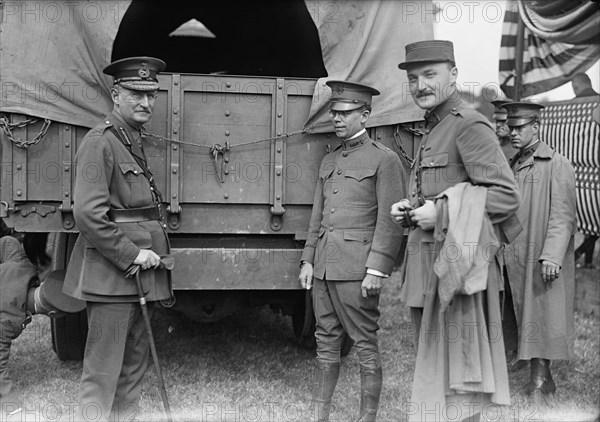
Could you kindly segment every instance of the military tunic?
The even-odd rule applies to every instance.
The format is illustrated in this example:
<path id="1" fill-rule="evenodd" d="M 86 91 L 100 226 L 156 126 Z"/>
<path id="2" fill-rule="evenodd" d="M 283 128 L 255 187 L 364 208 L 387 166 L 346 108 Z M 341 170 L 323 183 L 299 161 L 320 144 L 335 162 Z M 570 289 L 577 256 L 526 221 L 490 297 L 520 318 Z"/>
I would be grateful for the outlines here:
<path id="1" fill-rule="evenodd" d="M 314 265 L 313 305 L 316 318 L 317 360 L 326 363 L 339 363 L 341 343 L 345 332 L 354 340 L 361 367 L 370 370 L 381 368 L 377 340 L 379 312 L 377 296 L 361 297 L 361 283 L 366 275 L 367 267 L 387 275 L 391 274 L 399 249 L 401 238 L 401 229 L 391 219 L 389 213 L 392 204 L 404 196 L 401 164 L 396 153 L 381 144 L 370 139 L 366 132 L 353 139 L 342 142 L 342 146 L 324 157 L 320 167 L 308 237 L 302 259 Z"/>
<path id="2" fill-rule="evenodd" d="M 499 300 L 500 268 L 497 262 L 490 264 L 487 281 L 487 290 L 470 295 L 457 295 L 445 311 L 441 310 L 437 289 L 439 281 L 433 270 L 440 248 L 434 241 L 433 230 L 425 230 L 418 227 L 410 229 L 404 265 L 401 295 L 403 302 L 412 308 L 423 308 L 422 322 L 417 328 L 420 332 L 411 402 L 419 405 L 409 420 L 442 420 L 446 403 L 476 402 L 481 405 L 489 401 L 509 405 L 508 378 L 502 341 L 498 338 L 501 321 Z M 497 224 L 509 218 L 518 207 L 519 196 L 514 178 L 494 132 L 485 118 L 474 110 L 469 109 L 454 95 L 425 116 L 427 125 L 409 181 L 409 200 L 415 209 L 457 183 L 467 182 L 487 188 L 485 209 L 492 223 Z"/>
<path id="3" fill-rule="evenodd" d="M 157 220 L 114 223 L 109 217 L 111 210 L 157 207 L 157 197 L 143 169 L 132 155 L 146 161 L 141 144 L 140 133 L 115 114 L 110 114 L 105 120 L 88 132 L 77 151 L 77 172 L 74 193 L 74 217 L 79 233 L 67 270 L 63 291 L 71 296 L 87 301 L 87 310 L 89 330 L 84 357 L 84 363 L 79 396 L 79 417 L 84 420 L 126 419 L 134 417 L 141 392 L 141 381 L 147 365 L 149 345 L 139 304 L 135 279 L 125 277 L 125 271 L 133 262 L 142 248 L 152 250 L 160 256 L 169 252 L 168 239 L 162 222 Z M 152 314 L 153 301 L 171 298 L 171 284 L 169 271 L 149 269 L 141 272 L 142 287 Z"/>

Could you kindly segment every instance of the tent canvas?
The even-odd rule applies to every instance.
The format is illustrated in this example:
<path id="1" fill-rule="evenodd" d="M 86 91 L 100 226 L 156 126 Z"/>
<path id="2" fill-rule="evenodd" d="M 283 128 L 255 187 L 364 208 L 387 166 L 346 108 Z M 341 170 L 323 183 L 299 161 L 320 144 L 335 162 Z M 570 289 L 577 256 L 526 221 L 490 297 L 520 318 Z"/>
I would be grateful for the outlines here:
<path id="1" fill-rule="evenodd" d="M 91 128 L 111 110 L 110 88 L 112 81 L 101 71 L 111 60 L 112 47 L 120 24 L 132 1 L 82 2 L 69 0 L 64 2 L 41 2 L 35 1 L 3 2 L 0 7 L 2 26 L 0 34 L 0 72 L 1 76 L 0 111 L 18 113 Z M 372 118 L 368 121 L 371 126 L 389 125 L 421 119 L 422 111 L 415 107 L 408 92 L 405 72 L 399 70 L 396 65 L 404 59 L 404 47 L 407 43 L 432 38 L 433 5 L 430 0 L 411 2 L 380 0 L 369 1 L 351 0 L 336 3 L 335 19 L 324 19 L 323 15 L 311 14 L 319 35 L 324 63 L 330 79 L 349 79 L 376 86 L 383 93 L 374 100 Z M 324 111 L 330 94 L 323 77 L 316 85 L 312 106 L 307 125 L 317 132 L 331 131 L 330 123 Z M 308 8 L 325 8 L 332 2 L 305 0 Z"/>

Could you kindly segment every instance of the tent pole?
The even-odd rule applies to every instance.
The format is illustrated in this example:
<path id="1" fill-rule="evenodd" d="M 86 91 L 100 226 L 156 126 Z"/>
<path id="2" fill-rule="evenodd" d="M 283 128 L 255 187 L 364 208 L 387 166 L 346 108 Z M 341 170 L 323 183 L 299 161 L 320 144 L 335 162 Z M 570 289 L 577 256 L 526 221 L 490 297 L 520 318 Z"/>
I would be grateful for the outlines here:
<path id="1" fill-rule="evenodd" d="M 516 73 L 515 78 L 514 101 L 521 101 L 522 88 L 523 72 L 523 61 L 525 41 L 525 24 L 519 13 L 517 16 L 518 21 L 517 24 L 516 46 L 515 59 L 515 71 Z"/>

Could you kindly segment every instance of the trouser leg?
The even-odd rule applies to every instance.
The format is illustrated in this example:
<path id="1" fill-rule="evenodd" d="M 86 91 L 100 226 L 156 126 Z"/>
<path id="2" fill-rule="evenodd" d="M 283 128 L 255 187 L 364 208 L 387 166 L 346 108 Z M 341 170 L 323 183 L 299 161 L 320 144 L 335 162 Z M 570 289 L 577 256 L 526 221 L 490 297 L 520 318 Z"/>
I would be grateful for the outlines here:
<path id="1" fill-rule="evenodd" d="M 16 337 L 13 325 L 10 321 L 1 321 L 0 324 L 0 416 L 8 415 L 16 411 L 21 407 L 20 398 L 13 388 L 13 383 L 9 371 L 8 364 L 12 342 Z"/>
<path id="2" fill-rule="evenodd" d="M 129 327 L 130 327 L 127 337 L 121 372 L 119 378 L 115 395 L 113 402 L 111 420 L 129 420 L 134 419 L 138 411 L 138 404 L 141 393 L 141 387 L 144 374 L 148 366 L 149 348 L 149 340 L 146 331 L 145 323 L 140 306 L 134 306 L 130 315 Z M 147 306 L 149 319 L 152 316 L 154 308 L 154 302 L 149 302 Z"/>
<path id="3" fill-rule="evenodd" d="M 135 303 L 107 303 L 87 302 L 88 326 L 88 335 L 86 343 L 79 395 L 79 412 L 80 420 L 87 421 L 104 421 L 108 420 L 116 393 L 120 375 L 123 368 L 123 363 L 129 331 L 129 325 L 134 307 L 140 307 Z"/>

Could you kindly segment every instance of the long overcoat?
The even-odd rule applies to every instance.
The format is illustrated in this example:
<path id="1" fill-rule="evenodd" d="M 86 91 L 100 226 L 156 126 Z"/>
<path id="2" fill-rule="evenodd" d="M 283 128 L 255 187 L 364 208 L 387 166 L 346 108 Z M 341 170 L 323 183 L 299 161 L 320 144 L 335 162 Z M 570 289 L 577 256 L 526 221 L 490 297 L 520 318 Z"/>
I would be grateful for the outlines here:
<path id="1" fill-rule="evenodd" d="M 519 332 L 518 358 L 523 359 L 537 358 L 554 359 L 570 359 L 574 355 L 574 235 L 576 228 L 576 198 L 574 169 L 568 160 L 542 141 L 534 154 L 515 168 L 515 176 L 520 189 L 522 199 L 517 215 L 523 229 L 520 235 L 505 248 L 505 260 Z M 560 276 L 550 283 L 544 283 L 541 274 L 541 260 L 548 260 L 561 266 Z"/>

